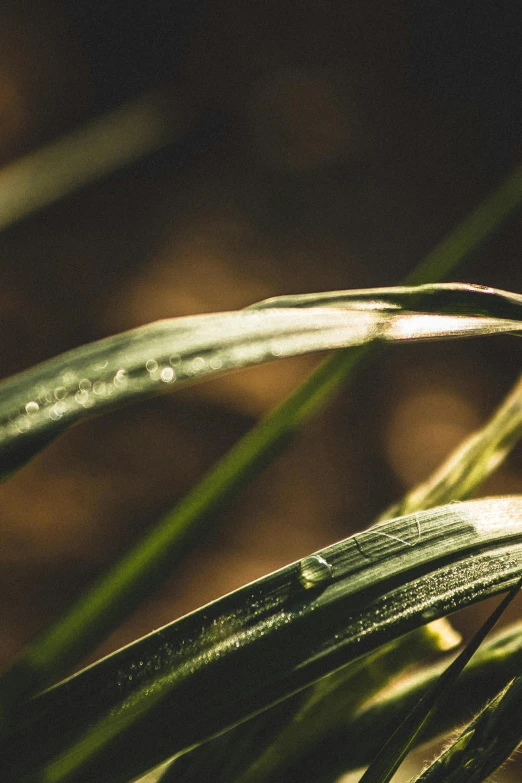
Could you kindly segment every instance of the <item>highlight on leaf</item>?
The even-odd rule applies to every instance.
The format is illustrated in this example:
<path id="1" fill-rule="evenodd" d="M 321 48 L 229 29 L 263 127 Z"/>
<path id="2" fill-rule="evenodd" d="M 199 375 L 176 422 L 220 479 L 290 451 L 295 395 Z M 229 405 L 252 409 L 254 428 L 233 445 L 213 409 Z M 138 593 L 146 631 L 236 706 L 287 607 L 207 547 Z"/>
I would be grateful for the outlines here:
<path id="1" fill-rule="evenodd" d="M 522 326 L 522 296 L 479 286 L 460 284 L 434 284 L 419 286 L 337 292 L 271 299 L 241 311 L 176 318 L 155 323 L 75 349 L 5 381 L 0 386 L 0 469 L 7 474 L 67 427 L 86 417 L 213 375 L 284 357 L 386 341 L 395 342 L 521 332 Z"/>
<path id="2" fill-rule="evenodd" d="M 332 566 L 332 580 L 311 590 L 302 586 L 300 562 L 289 566 L 163 628 L 48 691 L 15 711 L 16 723 L 0 757 L 0 761 L 13 778 L 22 778 L 28 768 L 42 768 L 43 779 L 85 781 L 96 779 L 103 771 L 115 780 L 128 780 L 173 755 L 204 741 L 236 723 L 303 688 L 329 672 L 436 617 L 512 586 L 522 574 L 522 500 L 516 496 L 453 504 L 384 523 L 316 553 Z M 75 705 L 89 692 L 89 705 L 78 715 Z M 61 718 L 50 726 L 45 718 L 50 710 Z M 28 744 L 28 734 L 35 738 L 23 758 L 19 748 Z M 251 661 L 256 660 L 256 679 L 251 678 Z M 204 721 L 197 705 L 205 703 Z M 132 755 L 122 748 L 133 747 Z"/>
<path id="3" fill-rule="evenodd" d="M 49 627 L 31 640 L 0 678 L 0 780 L 9 783 L 129 783 L 159 763 L 161 783 L 338 783 L 338 775 L 374 760 L 383 739 L 435 684 L 445 667 L 438 658 L 459 643 L 446 614 L 515 588 L 522 573 L 522 496 L 467 500 L 513 448 L 521 433 L 521 386 L 517 386 L 488 423 L 463 443 L 434 475 L 385 512 L 374 527 L 309 555 L 156 631 L 61 682 L 56 681 L 76 667 L 162 582 L 237 496 L 325 404 L 378 344 L 521 332 L 521 296 L 491 288 L 454 283 L 440 284 L 522 204 L 522 168 L 520 164 L 498 188 L 484 198 L 396 287 L 275 297 L 240 311 L 170 319 L 76 349 L 0 383 L 0 479 L 10 475 L 77 422 L 139 400 L 244 367 L 314 351 L 335 351 L 280 405 L 246 435 L 104 575 Z M 248 169 L 218 168 L 201 157 L 197 166 L 206 198 L 224 207 L 247 194 L 246 211 L 263 219 L 263 192 L 274 218 L 283 206 L 282 228 L 296 243 L 296 266 L 282 277 L 293 291 L 301 275 L 301 248 L 317 266 L 335 244 L 327 199 L 303 231 L 309 209 L 292 211 L 292 188 L 311 184 L 317 171 L 327 197 L 336 190 L 335 157 L 339 154 L 345 194 L 360 212 L 346 215 L 338 248 L 351 254 L 350 236 L 356 215 L 377 226 L 379 204 L 389 218 L 413 192 L 402 178 L 399 199 L 390 207 L 370 193 L 390 182 L 396 138 L 414 138 L 394 131 L 391 157 L 380 154 L 372 163 L 385 163 L 384 181 L 358 144 L 361 129 L 377 114 L 359 100 L 370 81 L 342 76 L 346 63 L 325 59 L 317 80 L 319 104 L 314 97 L 314 55 L 304 77 L 292 67 L 292 41 L 300 39 L 307 13 L 288 25 L 290 49 L 284 47 L 284 95 L 269 87 L 281 64 L 266 58 L 266 29 L 262 24 L 263 53 L 256 51 L 250 16 L 239 41 L 257 85 L 236 75 L 233 55 L 224 73 L 209 73 L 220 58 L 219 19 L 198 1 L 178 7 L 167 59 L 161 40 L 144 34 L 153 20 L 166 29 L 173 18 L 147 9 L 144 29 L 130 13 L 115 37 L 90 50 L 90 35 L 101 41 L 90 10 L 64 15 L 65 50 L 45 65 L 42 80 L 18 44 L 20 13 L 10 3 L 1 40 L 18 52 L 1 77 L 2 106 L 21 133 L 14 154 L 63 127 L 67 134 L 11 163 L 9 145 L 0 174 L 0 227 L 15 268 L 14 281 L 30 278 L 31 263 L 43 267 L 36 280 L 53 281 L 48 229 L 70 216 L 68 194 L 102 178 L 106 185 L 79 196 L 73 216 L 95 218 L 74 235 L 83 252 L 66 252 L 68 270 L 74 255 L 83 261 L 70 314 L 102 290 L 94 272 L 107 256 L 95 239 L 114 227 L 97 219 L 120 186 L 140 214 L 154 213 L 154 223 L 138 224 L 112 256 L 131 269 L 156 242 L 142 226 L 163 228 L 177 200 L 197 212 L 187 158 L 213 142 L 223 107 L 225 125 L 250 127 L 249 152 L 261 151 L 259 190 Z M 402 748 L 454 729 L 490 702 L 439 762 L 423 773 L 426 779 L 479 783 L 519 740 L 521 624 L 486 640 L 451 687 L 454 703 L 434 704 L 432 718 L 420 732 L 414 720 Z M 437 163 L 428 214 L 414 208 L 412 215 L 439 231 L 432 196 L 443 200 L 441 226 L 452 203 L 441 189 L 451 156 Z M 429 98 L 411 158 L 418 180 L 427 130 L 437 134 L 435 152 L 445 146 L 452 123 L 429 124 Z M 53 118 L 44 93 L 50 74 L 58 98 L 79 86 L 77 105 Z M 41 311 L 60 326 L 61 298 L 74 294 L 62 279 Z M 127 102 L 70 133 L 66 123 L 111 104 L 112 96 Z M 23 123 L 35 84 L 45 127 Z M 166 197 L 146 203 L 156 180 L 148 175 L 159 160 Z M 238 123 L 230 88 L 252 109 L 247 123 Z M 134 163 L 155 153 L 140 169 L 148 186 L 132 188 Z M 287 134 L 301 136 L 301 119 L 312 120 L 297 156 Z M 136 54 L 126 74 L 119 69 L 118 45 Z M 27 296 L 28 339 L 38 330 L 39 312 L 30 313 L 32 296 Z M 364 174 L 369 162 L 377 173 L 363 186 L 360 206 L 356 172 Z M 480 161 L 461 196 L 482 185 Z M 314 7 L 312 37 L 330 24 Z M 33 348 L 24 343 L 12 353 L 19 368 Z M 274 199 L 273 185 L 291 172 L 292 184 Z M 73 67 L 71 84 L 60 74 L 62 55 Z M 312 84 L 310 111 L 301 116 L 302 97 Z M 313 162 L 312 148 L 331 145 L 331 152 Z M 330 285 L 327 273 L 316 286 L 307 272 L 303 278 L 312 289 Z M 283 134 L 283 155 L 265 154 Z M 385 270 L 396 265 L 392 233 Z M 406 254 L 415 251 L 415 238 L 403 234 Z M 154 73 L 158 55 L 163 73 L 158 87 Z M 349 279 L 345 263 L 337 267 L 339 281 Z M 281 259 L 267 232 L 275 267 Z M 12 225 L 41 210 L 41 215 L 21 226 Z M 235 48 L 232 26 L 223 39 Z M 332 96 L 322 89 L 333 75 Z M 265 131 L 254 127 L 264 112 Z M 125 207 L 122 228 L 134 212 Z M 465 174 L 472 157 L 454 172 Z M 354 32 L 352 8 L 345 21 Z M 182 276 L 174 284 L 185 297 Z M 141 300 L 143 277 L 134 290 Z M 355 522 L 365 527 L 364 511 Z"/>

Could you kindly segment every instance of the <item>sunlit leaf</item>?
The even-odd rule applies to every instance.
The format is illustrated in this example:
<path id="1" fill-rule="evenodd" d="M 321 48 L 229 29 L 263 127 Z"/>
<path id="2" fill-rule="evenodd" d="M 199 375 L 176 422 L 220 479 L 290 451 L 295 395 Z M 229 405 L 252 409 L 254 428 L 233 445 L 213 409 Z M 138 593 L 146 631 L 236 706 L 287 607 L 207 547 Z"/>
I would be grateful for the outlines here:
<path id="1" fill-rule="evenodd" d="M 522 320 L 522 296 L 466 284 L 435 285 L 327 293 L 271 299 L 241 311 L 184 317 L 161 321 L 75 349 L 5 381 L 0 386 L 0 469 L 7 473 L 66 427 L 94 414 L 213 375 L 287 356 L 383 341 L 438 339 L 520 331 Z"/>
<path id="2" fill-rule="evenodd" d="M 40 696 L 18 712 L 16 732 L 4 747 L 3 763 L 9 780 L 23 777 L 24 769 L 42 767 L 41 781 L 89 781 L 104 775 L 115 781 L 126 781 L 181 750 L 191 747 L 312 682 L 332 670 L 427 621 L 512 586 L 522 572 L 522 498 L 506 497 L 454 504 L 384 523 L 343 541 L 233 593 L 126 648 Z"/>

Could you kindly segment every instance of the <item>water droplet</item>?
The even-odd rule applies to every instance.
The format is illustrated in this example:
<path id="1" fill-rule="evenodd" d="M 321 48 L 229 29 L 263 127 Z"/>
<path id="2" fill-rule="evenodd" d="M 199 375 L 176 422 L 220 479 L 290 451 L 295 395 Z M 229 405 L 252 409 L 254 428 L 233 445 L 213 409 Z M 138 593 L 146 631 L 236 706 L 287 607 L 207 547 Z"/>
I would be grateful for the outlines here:
<path id="1" fill-rule="evenodd" d="M 202 372 L 205 368 L 206 362 L 202 357 L 196 357 L 191 361 L 189 369 L 189 375 L 196 375 Z"/>
<path id="2" fill-rule="evenodd" d="M 81 391 L 89 391 L 92 385 L 90 380 L 86 378 L 83 379 L 78 383 L 79 389 Z"/>
<path id="3" fill-rule="evenodd" d="M 146 368 L 149 373 L 154 373 L 157 371 L 158 367 L 158 363 L 153 359 L 149 359 L 146 363 Z"/>
<path id="4" fill-rule="evenodd" d="M 166 383 L 170 383 L 174 381 L 176 377 L 174 371 L 172 367 L 164 367 L 161 372 L 160 376 L 162 381 Z"/>
<path id="5" fill-rule="evenodd" d="M 83 389 L 83 390 L 79 391 L 75 394 L 75 398 L 77 402 L 81 405 L 85 405 L 89 398 L 89 394 L 88 394 L 87 390 Z"/>
<path id="6" fill-rule="evenodd" d="M 299 580 L 301 584 L 305 589 L 309 589 L 326 586 L 332 579 L 332 566 L 322 557 L 318 555 L 312 555 L 300 561 L 299 568 Z"/>
<path id="7" fill-rule="evenodd" d="M 39 405 L 36 401 L 31 401 L 26 404 L 25 409 L 28 415 L 29 414 L 33 414 L 38 412 L 39 410 Z"/>
<path id="8" fill-rule="evenodd" d="M 169 358 L 169 361 L 172 366 L 176 366 L 180 364 L 181 360 L 181 356 L 178 354 L 171 354 Z"/>
<path id="9" fill-rule="evenodd" d="M 93 384 L 93 391 L 95 395 L 100 396 L 104 396 L 108 393 L 108 389 L 106 385 L 103 381 L 98 381 Z"/>
<path id="10" fill-rule="evenodd" d="M 72 372 L 71 371 L 67 371 L 62 374 L 61 380 L 65 386 L 70 385 L 74 383 L 76 379 L 76 375 Z"/>
<path id="11" fill-rule="evenodd" d="M 51 393 L 44 390 L 38 397 L 38 399 L 41 405 L 44 406 L 51 404 L 53 402 L 53 398 L 51 394 Z"/>
<path id="12" fill-rule="evenodd" d="M 27 416 L 20 416 L 15 422 L 16 429 L 20 433 L 25 433 L 31 428 L 31 424 Z"/>
<path id="13" fill-rule="evenodd" d="M 116 372 L 113 381 L 114 386 L 121 388 L 125 388 L 128 383 L 128 379 L 126 371 L 123 367 Z"/>

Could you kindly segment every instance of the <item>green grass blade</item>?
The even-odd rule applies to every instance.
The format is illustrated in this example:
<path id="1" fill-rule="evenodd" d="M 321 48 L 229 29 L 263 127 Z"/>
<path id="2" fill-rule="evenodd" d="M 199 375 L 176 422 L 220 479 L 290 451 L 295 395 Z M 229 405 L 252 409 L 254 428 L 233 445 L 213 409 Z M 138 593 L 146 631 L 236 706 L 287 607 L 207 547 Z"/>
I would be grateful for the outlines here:
<path id="1" fill-rule="evenodd" d="M 442 279 L 452 272 L 457 262 L 467 257 L 495 232 L 498 228 L 520 205 L 522 198 L 522 165 L 507 178 L 503 184 L 485 199 L 428 254 L 425 258 L 406 278 L 405 283 L 409 285 L 415 285 L 429 281 Z"/>
<path id="2" fill-rule="evenodd" d="M 456 679 L 520 589 L 522 585 L 521 578 L 511 589 L 459 655 L 444 672 L 430 691 L 424 695 L 412 711 L 391 736 L 370 766 L 362 776 L 360 783 L 389 783 L 405 757 L 416 743 L 421 732 L 433 712 L 438 701 L 442 700 L 453 685 Z"/>
<path id="3" fill-rule="evenodd" d="M 464 441 L 427 480 L 416 487 L 397 503 L 389 507 L 380 517 L 380 521 L 453 501 L 466 499 L 496 470 L 516 444 L 522 434 L 522 376 L 484 426 Z"/>
<path id="4" fill-rule="evenodd" d="M 82 783 L 105 776 L 115 782 L 127 780 L 180 751 L 197 744 L 308 685 L 328 673 L 427 621 L 509 588 L 522 575 L 522 497 L 488 499 L 455 504 L 384 523 L 259 580 L 119 651 L 19 708 L 13 732 L 0 758 L 4 780 L 21 780 L 28 769 L 42 769 L 37 781 Z"/>
<path id="5" fill-rule="evenodd" d="M 284 357 L 343 347 L 360 346 L 378 341 L 401 341 L 448 338 L 521 331 L 522 321 L 522 295 L 462 284 L 434 284 L 421 286 L 337 292 L 271 299 L 240 311 L 175 318 L 157 322 L 77 348 L 3 382 L 0 386 L 0 470 L 3 450 L 4 471 L 13 470 L 13 455 L 21 451 L 26 458 L 31 443 L 40 444 L 78 421 L 137 400 L 221 373 Z"/>
<path id="6" fill-rule="evenodd" d="M 507 685 L 502 692 L 492 699 L 475 719 L 468 725 L 457 739 L 419 776 L 415 778 L 415 783 L 481 783 L 508 759 L 522 741 L 522 676 L 518 676 Z"/>
<path id="7" fill-rule="evenodd" d="M 0 169 L 0 231 L 40 209 L 51 204 L 75 190 L 112 173 L 125 165 L 173 142 L 186 133 L 189 123 L 186 107 L 175 108 L 175 96 L 156 91 L 133 99 L 82 127 L 36 151 L 14 161 Z"/>

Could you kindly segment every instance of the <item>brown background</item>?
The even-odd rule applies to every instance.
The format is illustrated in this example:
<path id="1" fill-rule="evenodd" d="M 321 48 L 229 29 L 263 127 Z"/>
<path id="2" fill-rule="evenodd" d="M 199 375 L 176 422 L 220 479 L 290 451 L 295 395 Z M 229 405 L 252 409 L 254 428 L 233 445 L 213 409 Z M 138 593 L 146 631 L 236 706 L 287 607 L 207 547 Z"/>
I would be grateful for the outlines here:
<path id="1" fill-rule="evenodd" d="M 162 317 L 240 307 L 274 294 L 394 284 L 521 161 L 520 17 L 517 2 L 341 1 L 234 0 L 79 3 L 54 0 L 17 0 L 0 8 L 0 162 L 7 163 L 134 96 L 159 86 L 174 113 L 196 117 L 186 138 L 18 223 L 0 235 L 0 373 L 4 377 L 79 344 Z M 365 370 L 219 520 L 163 588 L 103 646 L 103 653 L 267 572 L 366 526 L 381 509 L 430 472 L 461 439 L 482 423 L 518 375 L 520 348 L 515 337 L 391 348 Z M 0 663 L 4 663 L 198 480 L 220 455 L 305 376 L 318 357 L 305 357 L 249 370 L 91 421 L 72 430 L 0 488 Z M 516 215 L 451 278 L 522 291 L 521 218 Z M 481 493 L 522 492 L 522 452 L 519 448 Z"/>

